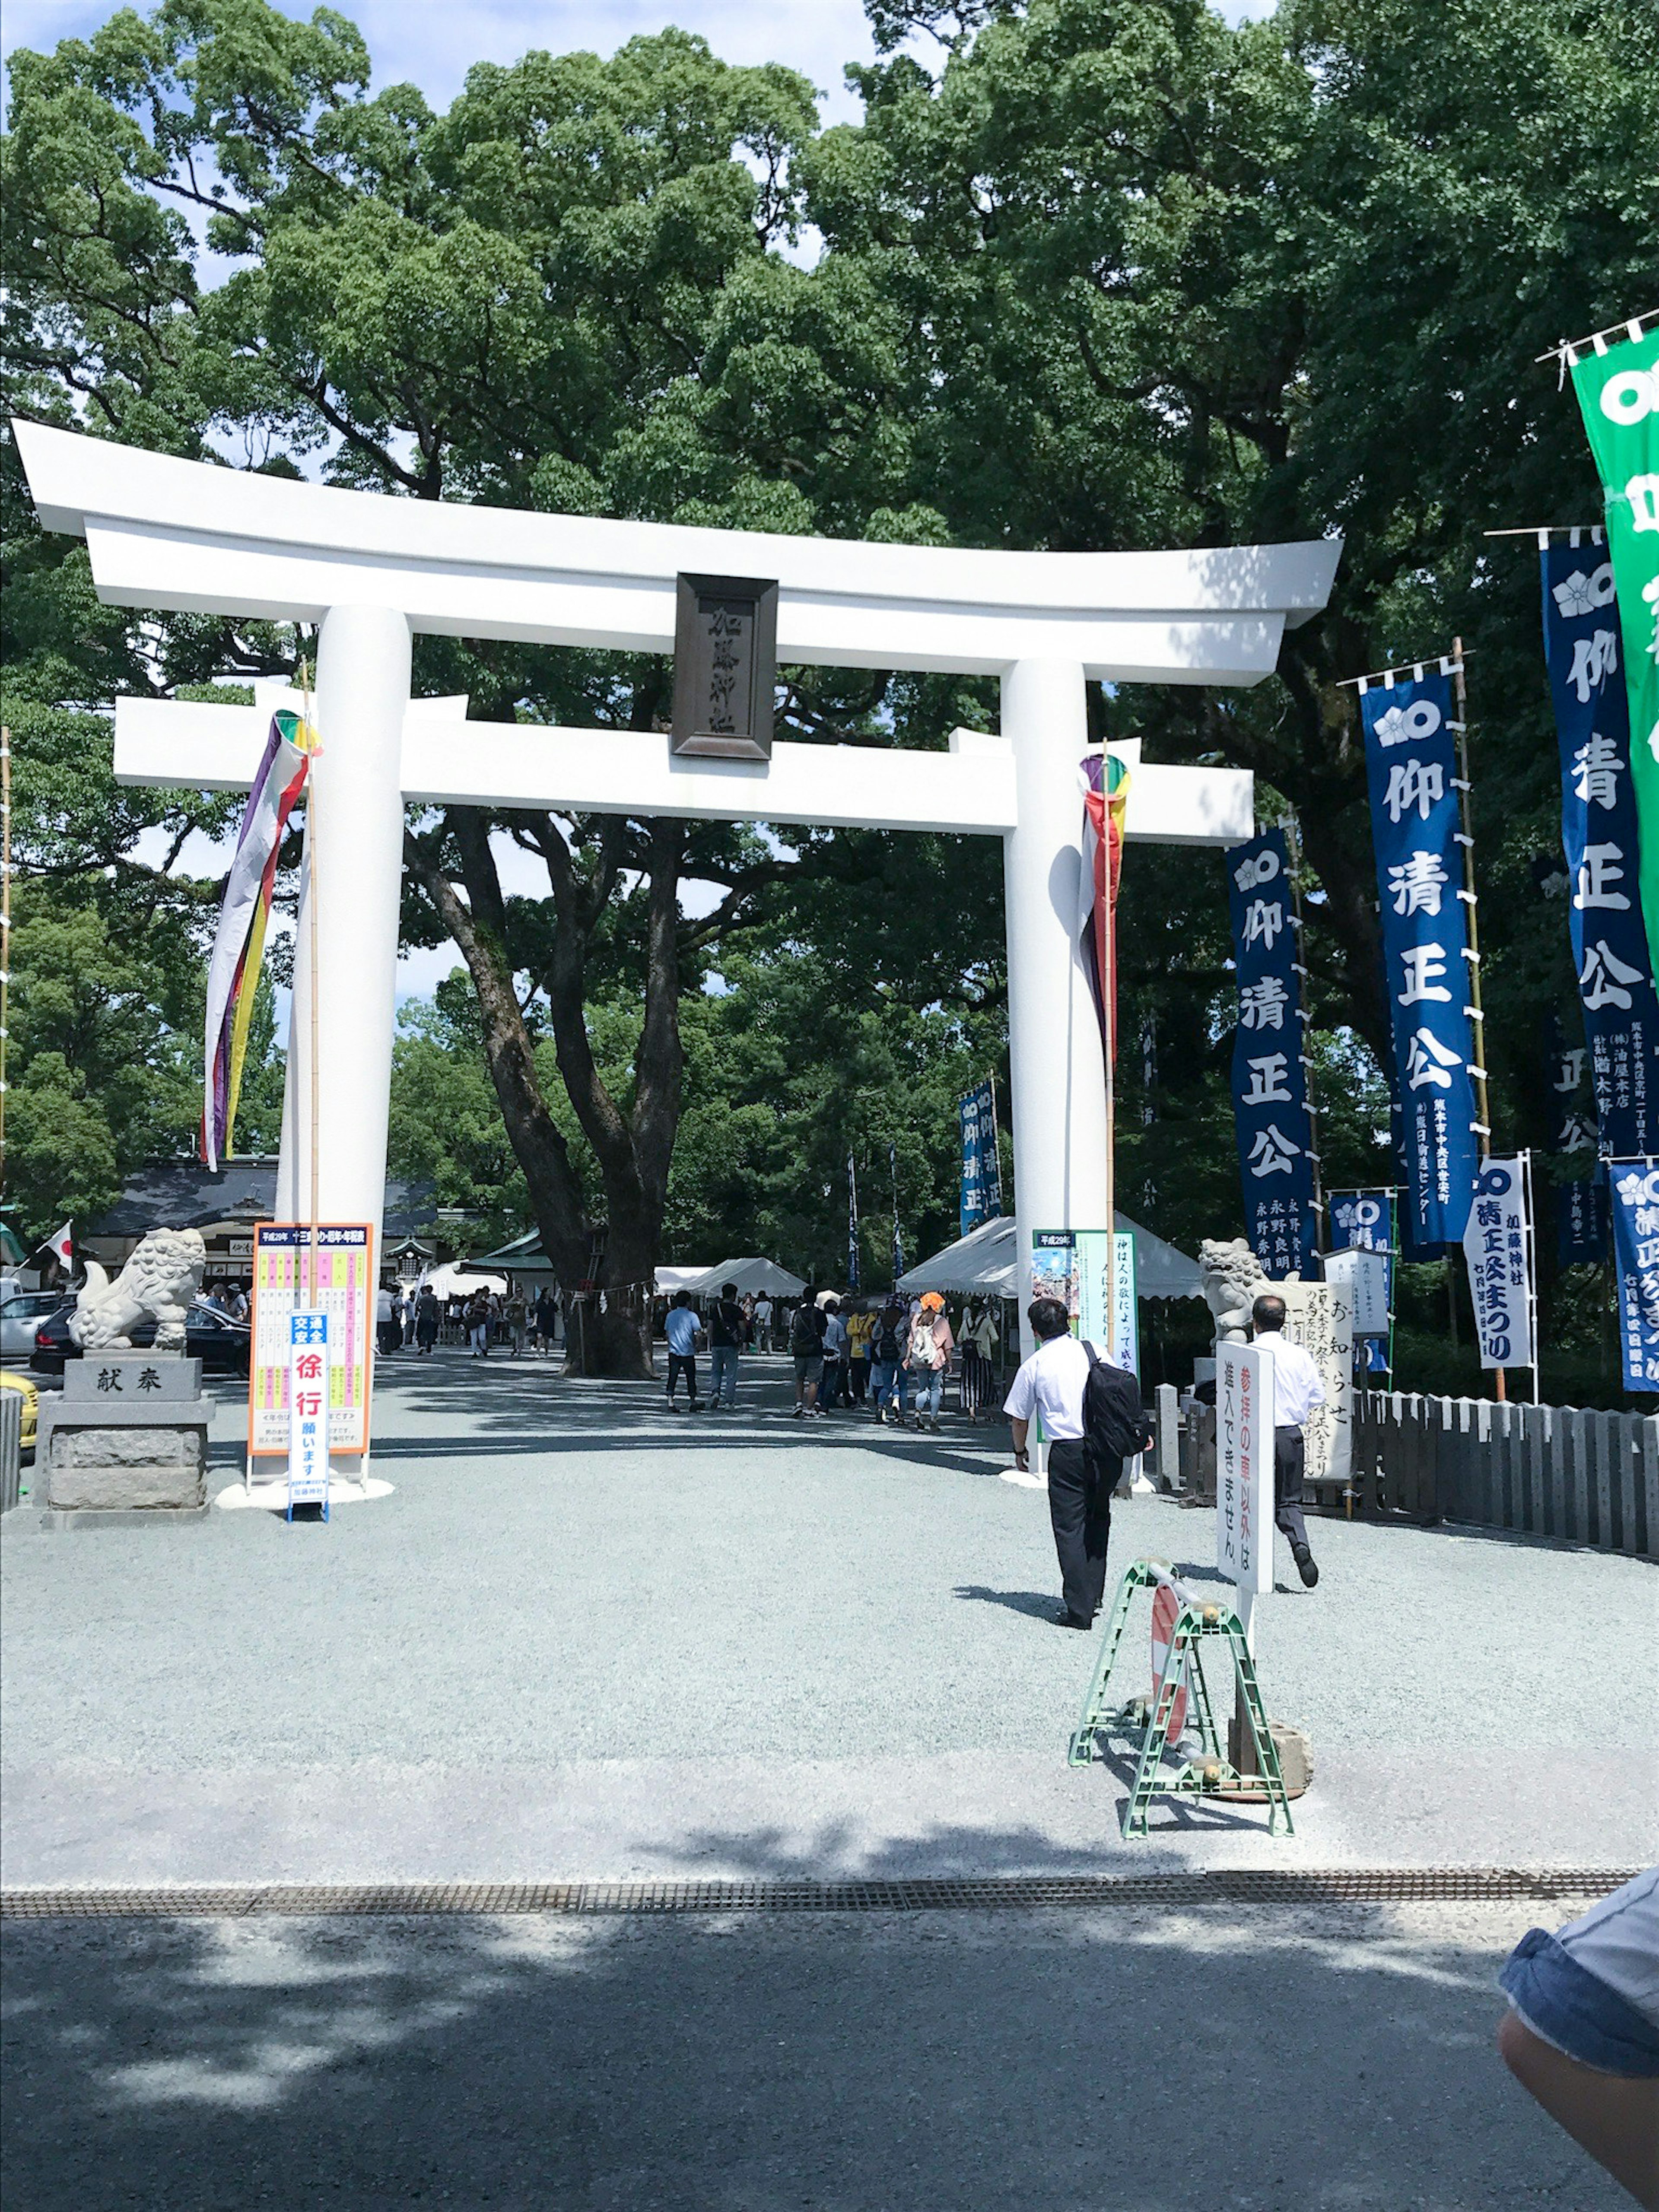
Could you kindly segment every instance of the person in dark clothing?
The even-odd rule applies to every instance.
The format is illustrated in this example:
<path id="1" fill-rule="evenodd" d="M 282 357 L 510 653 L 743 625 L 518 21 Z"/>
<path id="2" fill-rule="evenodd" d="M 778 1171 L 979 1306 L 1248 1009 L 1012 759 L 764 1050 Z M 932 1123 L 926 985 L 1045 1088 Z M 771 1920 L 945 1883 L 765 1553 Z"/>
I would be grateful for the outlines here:
<path id="1" fill-rule="evenodd" d="M 416 1300 L 415 1320 L 415 1334 L 418 1357 L 431 1355 L 439 1334 L 441 1316 L 438 1299 L 428 1284 L 422 1287 Z"/>
<path id="2" fill-rule="evenodd" d="M 1048 1443 L 1048 1483 L 1051 1522 L 1065 1599 L 1056 1624 L 1079 1631 L 1091 1628 L 1103 1601 L 1112 1492 L 1122 1475 L 1122 1458 L 1102 1452 L 1088 1437 L 1084 1400 L 1094 1362 L 1085 1346 L 1071 1334 L 1066 1309 L 1057 1298 L 1037 1298 L 1027 1310 L 1037 1348 L 1018 1370 L 1004 1405 L 1011 1421 L 1016 1466 L 1028 1468 L 1030 1423 L 1039 1415 Z M 1146 1432 L 1146 1416 L 1133 1376 L 1100 1362 L 1132 1425 Z"/>
<path id="3" fill-rule="evenodd" d="M 711 1351 L 712 1380 L 710 1395 L 712 1404 L 735 1407 L 739 1353 L 748 1334 L 748 1319 L 738 1297 L 735 1283 L 722 1285 L 720 1296 L 708 1316 L 708 1336 Z"/>

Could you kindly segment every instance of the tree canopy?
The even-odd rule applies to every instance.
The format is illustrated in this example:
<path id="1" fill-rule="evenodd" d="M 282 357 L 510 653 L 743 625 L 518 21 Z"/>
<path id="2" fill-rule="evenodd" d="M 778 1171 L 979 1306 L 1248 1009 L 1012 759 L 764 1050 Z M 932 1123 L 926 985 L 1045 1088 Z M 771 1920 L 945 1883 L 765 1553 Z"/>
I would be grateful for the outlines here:
<path id="1" fill-rule="evenodd" d="M 1495 526 L 1594 520 L 1597 490 L 1573 410 L 1533 356 L 1640 306 L 1659 215 L 1651 107 L 1659 21 L 1643 0 L 1286 0 L 1268 21 L 1231 28 L 1200 0 L 869 0 L 880 59 L 853 72 L 863 121 L 823 130 L 811 86 L 788 68 L 734 69 L 684 32 L 473 70 L 445 112 L 408 84 L 374 91 L 361 33 L 332 9 L 299 22 L 260 0 L 173 0 L 13 64 L 0 198 L 0 352 L 15 411 L 194 458 L 424 498 L 908 541 L 1081 550 L 1345 536 L 1336 593 L 1255 691 L 1099 688 L 1097 726 L 1142 736 L 1151 759 L 1228 761 L 1257 772 L 1260 812 L 1298 814 L 1328 1179 L 1387 1179 L 1382 1007 L 1361 758 L 1345 677 L 1469 639 L 1491 1071 L 1504 1139 L 1543 1139 L 1540 1022 L 1572 1006 L 1563 912 L 1538 887 L 1559 830 L 1530 563 L 1482 536 Z M 952 1085 L 1003 1052 L 1000 877 L 986 843 L 447 810 L 410 817 L 406 939 L 459 945 L 465 978 L 405 1026 L 393 1136 L 401 1157 L 534 1222 L 572 1279 L 605 1224 L 605 1280 L 640 1280 L 665 1247 L 771 1238 L 829 1266 L 845 1224 L 839 1163 L 900 1146 L 917 1225 L 951 1218 Z M 180 870 L 190 830 L 223 828 L 223 803 L 113 791 L 100 716 L 116 691 L 164 693 L 292 670 L 313 647 L 302 631 L 98 606 L 81 548 L 37 532 L 10 446 L 0 457 L 11 592 L 3 675 L 19 748 L 28 893 L 19 977 L 62 963 L 48 916 L 84 910 L 119 939 L 137 901 L 178 972 L 118 982 L 188 1036 L 186 992 L 215 885 Z M 1127 1193 L 1166 1232 L 1189 1237 L 1238 1218 L 1222 1070 L 1231 1022 L 1220 871 L 1133 850 L 1125 887 Z M 416 689 L 469 693 L 475 718 L 645 729 L 666 716 L 665 660 L 422 638 Z M 970 681 L 789 669 L 779 704 L 789 735 L 852 743 L 848 775 L 880 776 L 882 750 L 994 719 L 992 687 Z M 106 1133 L 73 1141 L 107 1186 L 142 1149 L 183 1140 L 187 1051 L 141 1112 L 64 1054 L 31 1012 L 27 1081 L 93 1103 Z M 49 1157 L 26 1205 L 51 1211 Z M 546 895 L 510 889 L 533 861 Z"/>

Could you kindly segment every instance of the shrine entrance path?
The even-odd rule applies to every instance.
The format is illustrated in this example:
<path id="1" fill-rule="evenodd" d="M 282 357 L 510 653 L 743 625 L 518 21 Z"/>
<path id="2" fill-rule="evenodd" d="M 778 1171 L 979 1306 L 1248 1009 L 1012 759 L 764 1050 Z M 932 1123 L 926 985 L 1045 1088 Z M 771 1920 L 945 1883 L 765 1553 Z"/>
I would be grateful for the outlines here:
<path id="1" fill-rule="evenodd" d="M 1280 1544 L 1280 1590 L 1261 1610 L 1260 1661 L 1269 1711 L 1310 1730 L 1317 1769 L 1292 1838 L 1270 1839 L 1255 1812 L 1158 1810 L 1147 1843 L 1119 1840 L 1121 1774 L 1064 1764 L 1095 1643 L 1052 1626 L 1056 1577 L 1043 1496 L 1000 1482 L 1006 1431 L 950 1417 L 940 1437 L 878 1430 L 865 1415 L 794 1423 L 784 1360 L 749 1362 L 735 1413 L 665 1414 L 659 1387 L 564 1382 L 545 1360 L 387 1361 L 376 1407 L 375 1470 L 398 1486 L 387 1500 L 340 1508 L 326 1528 L 240 1511 L 185 1528 L 45 1533 L 27 1507 L 5 1521 L 4 1879 L 10 1884 L 884 1875 L 1262 1865 L 1637 1865 L 1656 1856 L 1656 1571 L 1642 1561 L 1473 1533 L 1316 1522 L 1322 1583 L 1304 1594 Z M 1146 1498 L 1117 1509 L 1111 1565 L 1146 1553 L 1210 1572 L 1212 1516 Z M 225 1388 L 215 1425 L 216 1488 L 235 1476 L 240 1408 Z"/>

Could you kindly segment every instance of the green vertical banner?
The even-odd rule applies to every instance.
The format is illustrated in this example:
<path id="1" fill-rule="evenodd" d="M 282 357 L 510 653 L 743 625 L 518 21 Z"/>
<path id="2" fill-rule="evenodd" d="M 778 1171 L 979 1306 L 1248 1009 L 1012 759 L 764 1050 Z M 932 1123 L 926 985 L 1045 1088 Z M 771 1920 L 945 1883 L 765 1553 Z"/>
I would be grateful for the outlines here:
<path id="1" fill-rule="evenodd" d="M 1640 893 L 1651 965 L 1659 972 L 1659 327 L 1600 352 L 1569 356 L 1573 380 L 1602 484 L 1630 713 L 1631 771 L 1640 834 Z M 1573 647 L 1584 664 L 1571 672 L 1586 699 L 1597 676 L 1608 671 L 1618 644 L 1614 630 L 1596 629 Z"/>

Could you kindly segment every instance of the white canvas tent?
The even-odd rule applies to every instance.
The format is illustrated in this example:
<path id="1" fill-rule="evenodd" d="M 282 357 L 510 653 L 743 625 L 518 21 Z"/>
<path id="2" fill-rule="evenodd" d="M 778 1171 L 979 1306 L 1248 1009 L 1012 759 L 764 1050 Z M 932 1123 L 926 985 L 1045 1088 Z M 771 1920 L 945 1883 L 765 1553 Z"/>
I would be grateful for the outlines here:
<path id="1" fill-rule="evenodd" d="M 899 1279 L 898 1288 L 908 1293 L 933 1290 L 957 1294 L 1015 1297 L 1019 1294 L 1018 1277 L 1018 1231 L 1013 1217 L 1001 1216 L 990 1221 L 907 1271 Z M 1197 1262 L 1121 1212 L 1115 1216 L 1118 1231 L 1133 1232 L 1135 1241 L 1138 1295 L 1142 1298 L 1203 1298 L 1202 1275 Z"/>
<path id="2" fill-rule="evenodd" d="M 731 1260 L 709 1267 L 659 1267 L 656 1271 L 656 1288 L 659 1294 L 672 1296 L 683 1288 L 696 1297 L 715 1296 L 727 1281 L 736 1284 L 738 1295 L 766 1293 L 774 1297 L 797 1297 L 806 1288 L 804 1280 L 769 1259 L 753 1256 Z"/>

